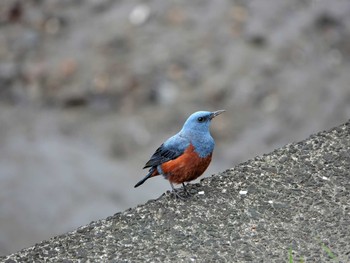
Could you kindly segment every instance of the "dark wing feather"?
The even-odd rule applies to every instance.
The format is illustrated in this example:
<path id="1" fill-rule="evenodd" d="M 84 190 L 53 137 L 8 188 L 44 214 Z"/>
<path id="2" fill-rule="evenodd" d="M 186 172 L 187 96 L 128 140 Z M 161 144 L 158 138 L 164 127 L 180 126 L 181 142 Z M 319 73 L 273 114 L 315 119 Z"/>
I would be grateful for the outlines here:
<path id="1" fill-rule="evenodd" d="M 184 151 L 186 149 L 180 149 L 183 147 L 174 148 L 176 147 L 165 147 L 163 143 L 155 152 L 150 159 L 145 165 L 144 168 L 152 167 L 157 166 L 161 164 L 174 159 L 181 155 Z"/>
<path id="2" fill-rule="evenodd" d="M 180 132 L 170 138 L 159 147 L 151 157 L 144 167 L 144 168 L 153 167 L 157 166 L 171 160 L 175 159 L 184 153 L 185 149 L 190 145 L 190 141 Z"/>

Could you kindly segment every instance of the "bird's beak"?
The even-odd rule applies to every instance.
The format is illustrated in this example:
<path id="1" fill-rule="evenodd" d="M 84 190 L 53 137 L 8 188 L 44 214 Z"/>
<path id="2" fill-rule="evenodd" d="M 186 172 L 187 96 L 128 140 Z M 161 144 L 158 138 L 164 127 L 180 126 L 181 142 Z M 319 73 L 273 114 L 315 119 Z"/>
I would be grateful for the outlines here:
<path id="1" fill-rule="evenodd" d="M 217 116 L 226 111 L 224 110 L 217 110 L 219 111 L 212 112 L 210 115 L 210 119 L 212 119 Z"/>

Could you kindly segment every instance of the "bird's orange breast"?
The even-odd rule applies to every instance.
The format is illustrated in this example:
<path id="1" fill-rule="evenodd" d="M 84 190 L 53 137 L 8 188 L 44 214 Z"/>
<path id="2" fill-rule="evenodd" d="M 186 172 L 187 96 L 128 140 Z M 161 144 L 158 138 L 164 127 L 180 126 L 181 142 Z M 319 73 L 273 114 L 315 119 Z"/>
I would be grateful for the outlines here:
<path id="1" fill-rule="evenodd" d="M 212 157 L 212 152 L 206 158 L 202 158 L 194 151 L 194 147 L 191 143 L 190 145 L 185 151 L 182 155 L 175 159 L 161 164 L 161 169 L 162 167 L 163 174 L 170 182 L 178 184 L 191 181 L 197 178 L 202 175 L 209 165 L 211 161 Z M 157 171 L 151 176 L 159 175 Z"/>

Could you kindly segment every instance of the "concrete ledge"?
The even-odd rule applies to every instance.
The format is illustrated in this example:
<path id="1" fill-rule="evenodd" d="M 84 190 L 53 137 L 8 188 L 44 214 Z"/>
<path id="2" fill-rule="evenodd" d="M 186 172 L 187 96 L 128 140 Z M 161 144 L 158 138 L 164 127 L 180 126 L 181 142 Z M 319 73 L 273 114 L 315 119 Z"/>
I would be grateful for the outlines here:
<path id="1" fill-rule="evenodd" d="M 158 199 L 99 221 L 93 222 L 74 231 L 54 238 L 0 259 L 6 262 L 37 262 L 41 261 L 62 262 L 82 261 L 135 262 L 208 262 L 214 261 L 225 262 L 287 262 L 290 247 L 295 262 L 299 262 L 302 257 L 305 262 L 325 262 L 331 260 L 331 256 L 326 253 L 326 245 L 340 262 L 350 262 L 350 122 L 326 132 L 322 132 L 298 143 L 289 144 L 273 152 L 246 162 L 212 177 L 202 180 L 201 184 L 192 185 L 191 190 L 196 195 L 185 201 L 174 200 L 170 195 L 163 195 Z"/>

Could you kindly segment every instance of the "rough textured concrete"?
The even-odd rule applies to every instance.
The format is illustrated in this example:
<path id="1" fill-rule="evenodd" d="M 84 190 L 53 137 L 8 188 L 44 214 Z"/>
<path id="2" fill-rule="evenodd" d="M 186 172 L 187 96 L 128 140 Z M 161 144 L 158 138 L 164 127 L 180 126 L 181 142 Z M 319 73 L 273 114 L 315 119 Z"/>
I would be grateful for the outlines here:
<path id="1" fill-rule="evenodd" d="M 82 261 L 135 262 L 212 262 L 287 262 L 289 247 L 293 252 L 294 261 L 302 259 L 306 262 L 323 262 L 332 261 L 321 244 L 328 247 L 340 262 L 350 262 L 350 180 L 349 176 L 350 164 L 350 122 L 326 132 L 322 132 L 298 143 L 289 144 L 273 152 L 246 162 L 212 177 L 202 180 L 200 184 L 192 185 L 191 190 L 195 196 L 185 201 L 175 200 L 169 193 L 147 203 L 99 221 L 93 222 L 74 231 L 54 238 L 0 259 L 6 262 L 36 262 L 40 261 L 67 262 L 78 260 Z"/>

